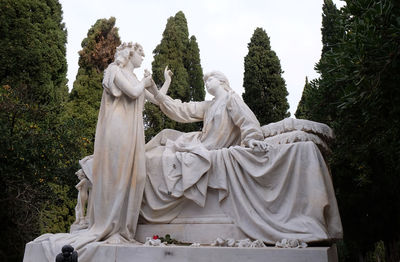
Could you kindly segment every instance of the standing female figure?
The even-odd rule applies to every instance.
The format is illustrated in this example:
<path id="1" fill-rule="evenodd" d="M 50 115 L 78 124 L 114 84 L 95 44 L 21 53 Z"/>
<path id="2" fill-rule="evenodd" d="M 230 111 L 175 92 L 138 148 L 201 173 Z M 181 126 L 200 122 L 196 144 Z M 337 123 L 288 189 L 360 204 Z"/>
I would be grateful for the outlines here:
<path id="1" fill-rule="evenodd" d="M 148 73 L 140 82 L 132 70 L 141 66 L 144 55 L 142 47 L 138 44 L 124 43 L 117 48 L 114 62 L 110 64 L 104 73 L 103 85 L 104 89 L 97 124 L 93 157 L 84 165 L 93 167 L 86 170 L 92 170 L 92 174 L 86 174 L 92 184 L 92 190 L 90 194 L 91 203 L 87 211 L 88 227 L 70 233 L 44 234 L 33 241 L 41 242 L 47 262 L 52 262 L 63 246 L 68 244 L 74 247 L 79 253 L 79 262 L 91 262 L 98 246 L 104 243 L 117 243 L 136 242 L 134 238 L 142 199 L 146 175 L 144 127 L 142 114 L 145 99 L 158 104 L 151 93 L 145 89 L 155 84 Z M 166 69 L 164 74 L 166 81 L 160 92 L 165 93 L 169 86 L 172 72 Z M 30 252 L 25 254 L 28 260 Z"/>
<path id="2" fill-rule="evenodd" d="M 104 89 L 100 109 L 96 130 L 93 165 L 93 207 L 89 230 L 95 233 L 100 233 L 97 237 L 97 241 L 106 240 L 111 243 L 133 242 L 143 193 L 146 174 L 144 145 L 145 145 L 143 121 L 142 113 L 146 96 L 149 100 L 153 100 L 150 93 L 145 90 L 153 84 L 151 76 L 146 76 L 140 82 L 132 70 L 140 67 L 144 57 L 143 48 L 139 44 L 125 43 L 117 48 L 114 62 L 105 70 L 103 84 Z"/>

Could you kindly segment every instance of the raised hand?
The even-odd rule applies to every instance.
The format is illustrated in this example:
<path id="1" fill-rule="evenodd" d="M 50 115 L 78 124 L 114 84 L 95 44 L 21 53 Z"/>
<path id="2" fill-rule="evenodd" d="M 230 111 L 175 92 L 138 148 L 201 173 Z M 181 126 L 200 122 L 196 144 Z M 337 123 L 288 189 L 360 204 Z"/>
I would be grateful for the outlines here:
<path id="1" fill-rule="evenodd" d="M 166 66 L 164 71 L 164 75 L 165 81 L 171 81 L 171 76 L 172 78 L 173 73 L 172 71 L 168 69 L 168 66 Z"/>
<path id="2" fill-rule="evenodd" d="M 169 67 L 167 66 L 166 66 L 164 71 L 164 75 L 165 81 L 163 85 L 160 89 L 159 92 L 165 95 L 167 92 L 170 86 L 171 82 L 171 78 L 173 74 L 173 72 L 167 68 Z"/>

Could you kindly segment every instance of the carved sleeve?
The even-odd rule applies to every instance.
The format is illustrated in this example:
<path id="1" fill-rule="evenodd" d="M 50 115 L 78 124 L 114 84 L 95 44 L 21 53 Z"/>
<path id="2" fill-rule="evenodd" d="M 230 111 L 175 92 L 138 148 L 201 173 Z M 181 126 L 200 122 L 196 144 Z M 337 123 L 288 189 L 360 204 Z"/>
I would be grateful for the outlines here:
<path id="1" fill-rule="evenodd" d="M 131 83 L 122 73 L 118 65 L 111 64 L 106 70 L 104 74 L 103 86 L 108 93 L 115 97 L 119 97 L 123 93 L 128 96 L 134 99 L 141 95 L 144 90 L 144 86 L 140 82 L 136 84 Z"/>
<path id="2" fill-rule="evenodd" d="M 163 112 L 165 114 L 170 118 L 175 121 L 183 123 L 198 122 L 203 120 L 205 112 L 209 105 L 209 101 L 195 102 L 182 102 L 178 99 L 173 99 L 166 95 L 159 93 L 155 98 L 159 103 L 160 108 Z"/>
<path id="3" fill-rule="evenodd" d="M 103 87 L 106 91 L 106 92 L 115 97 L 118 97 L 122 95 L 122 91 L 115 85 L 114 80 L 116 76 L 117 72 L 121 69 L 116 65 L 110 64 L 106 70 L 105 69 L 103 81 L 102 83 Z"/>
<path id="4" fill-rule="evenodd" d="M 236 94 L 232 94 L 227 104 L 227 107 L 231 117 L 235 125 L 239 127 L 241 132 L 241 143 L 247 146 L 249 141 L 253 139 L 256 140 L 260 140 L 260 141 L 264 139 L 262 131 L 259 122 L 254 114 L 242 100 Z"/>

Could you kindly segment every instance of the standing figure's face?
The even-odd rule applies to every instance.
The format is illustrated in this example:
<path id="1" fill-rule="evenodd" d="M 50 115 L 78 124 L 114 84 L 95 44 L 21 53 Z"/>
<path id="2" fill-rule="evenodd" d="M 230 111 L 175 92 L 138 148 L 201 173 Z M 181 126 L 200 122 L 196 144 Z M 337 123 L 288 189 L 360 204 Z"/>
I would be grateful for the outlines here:
<path id="1" fill-rule="evenodd" d="M 211 77 L 208 78 L 206 82 L 206 88 L 208 93 L 215 96 L 216 90 L 216 89 L 220 88 L 220 81 L 218 79 L 211 76 Z"/>
<path id="2" fill-rule="evenodd" d="M 133 64 L 134 68 L 138 68 L 140 67 L 144 59 L 141 51 L 140 53 L 138 49 L 137 51 L 135 51 L 133 55 L 130 59 L 131 63 Z"/>

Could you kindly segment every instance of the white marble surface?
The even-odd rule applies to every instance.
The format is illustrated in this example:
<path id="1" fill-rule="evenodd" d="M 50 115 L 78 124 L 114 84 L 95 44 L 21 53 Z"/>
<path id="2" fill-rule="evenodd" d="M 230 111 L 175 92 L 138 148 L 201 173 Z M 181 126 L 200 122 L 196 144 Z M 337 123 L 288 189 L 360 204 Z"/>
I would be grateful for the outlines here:
<path id="1" fill-rule="evenodd" d="M 305 251 L 279 250 L 275 248 L 247 249 L 230 249 L 206 247 L 169 247 L 154 249 L 140 245 L 133 246 L 135 239 L 142 242 L 153 235 L 163 236 L 167 234 L 181 242 L 209 244 L 218 237 L 237 239 L 249 238 L 271 244 L 285 238 L 313 242 L 340 239 L 342 235 L 342 227 L 330 175 L 324 159 L 314 140 L 304 135 L 292 135 L 297 131 L 315 134 L 322 133 L 322 139 L 333 137 L 324 126 L 303 121 L 285 120 L 263 129 L 253 113 L 238 95 L 233 92 L 226 77 L 221 73 L 215 71 L 205 75 L 206 90 L 215 97 L 212 101 L 182 103 L 165 95 L 169 82 L 152 96 L 145 89 L 152 79 L 147 76 L 140 82 L 132 72 L 141 62 L 143 53 L 138 49 L 127 57 L 128 64 L 121 68 L 117 61 L 106 70 L 103 84 L 105 88 L 96 131 L 96 141 L 93 162 L 93 170 L 83 171 L 93 184 L 88 214 L 81 213 L 77 218 L 87 221 L 88 229 L 65 234 L 43 235 L 27 245 L 24 261 L 52 261 L 63 245 L 69 244 L 76 248 L 80 256 L 80 262 L 125 261 L 180 261 L 213 261 L 223 256 L 223 260 L 244 261 L 334 261 L 328 253 L 329 248 L 312 248 Z M 163 112 L 172 119 L 183 123 L 204 121 L 203 131 L 199 132 L 183 133 L 173 130 L 163 130 L 146 145 L 144 145 L 142 111 L 145 97 L 159 105 Z M 142 224 L 137 227 L 139 212 L 149 224 Z M 274 136 L 281 136 L 272 143 L 268 143 L 263 139 L 273 139 Z M 78 209 L 84 211 L 86 195 Z M 129 45 L 121 50 L 129 51 Z M 129 90 L 130 84 L 137 88 Z M 291 132 L 288 139 L 285 132 Z M 87 193 L 85 187 L 80 193 Z M 169 75 L 167 68 L 164 74 Z"/>
<path id="2" fill-rule="evenodd" d="M 301 249 L 285 249 L 272 247 L 258 248 L 207 247 L 199 246 L 201 247 L 174 246 L 160 247 L 109 245 L 99 245 L 90 262 L 131 262 L 135 261 L 146 262 L 162 261 L 167 262 L 209 262 L 213 261 L 224 262 L 238 261 L 255 262 L 338 262 L 336 247 L 312 247 Z M 27 243 L 23 262 L 31 262 L 46 261 L 43 253 L 43 249 L 40 243 L 31 243 Z"/>
<path id="3" fill-rule="evenodd" d="M 183 204 L 182 210 L 177 217 L 172 220 L 169 224 L 232 224 L 233 220 L 224 213 L 220 206 L 219 199 L 218 191 L 213 189 L 208 189 L 204 208 L 195 204 L 193 201 L 186 199 Z"/>
<path id="4" fill-rule="evenodd" d="M 144 224 L 139 222 L 136 233 L 135 238 L 137 240 L 144 243 L 147 237 L 150 237 L 154 235 L 165 236 L 166 234 L 170 234 L 172 238 L 185 243 L 194 243 L 209 244 L 218 237 L 238 239 L 243 239 L 248 237 L 233 223 L 233 220 L 224 213 L 219 204 L 218 197 L 218 191 L 212 189 L 208 191 L 206 202 L 204 208 L 200 207 L 188 199 L 183 205 L 182 212 L 174 219 L 170 223 L 160 224 Z"/>
<path id="5" fill-rule="evenodd" d="M 333 240 L 342 238 L 342 226 L 330 174 L 323 157 L 314 140 L 305 134 L 320 135 L 328 139 L 333 137 L 332 130 L 326 125 L 304 120 L 288 119 L 266 126 L 264 131 L 252 111 L 230 87 L 228 79 L 220 72 L 214 71 L 205 75 L 204 80 L 208 92 L 215 97 L 212 101 L 190 102 L 186 103 L 163 94 L 154 94 L 163 113 L 173 120 L 184 123 L 203 121 L 203 128 L 201 132 L 182 133 L 172 130 L 163 130 L 146 144 L 146 182 L 144 192 L 144 203 L 141 208 L 141 214 L 148 222 L 156 224 L 169 224 L 188 208 L 185 200 L 191 200 L 193 205 L 210 209 L 206 204 L 210 187 L 219 191 L 217 200 L 220 208 L 250 239 L 258 239 L 270 244 L 283 239 L 299 239 L 306 242 Z M 264 142 L 265 137 L 282 136 L 273 143 Z M 301 135 L 294 131 L 302 131 Z"/>
<path id="6" fill-rule="evenodd" d="M 145 242 L 146 237 L 150 237 L 154 235 L 165 236 L 166 234 L 170 234 L 172 238 L 184 243 L 194 243 L 209 244 L 218 237 L 238 239 L 243 239 L 248 237 L 234 224 L 147 224 L 149 225 L 138 224 L 137 230 L 135 238 L 140 242 Z"/>

